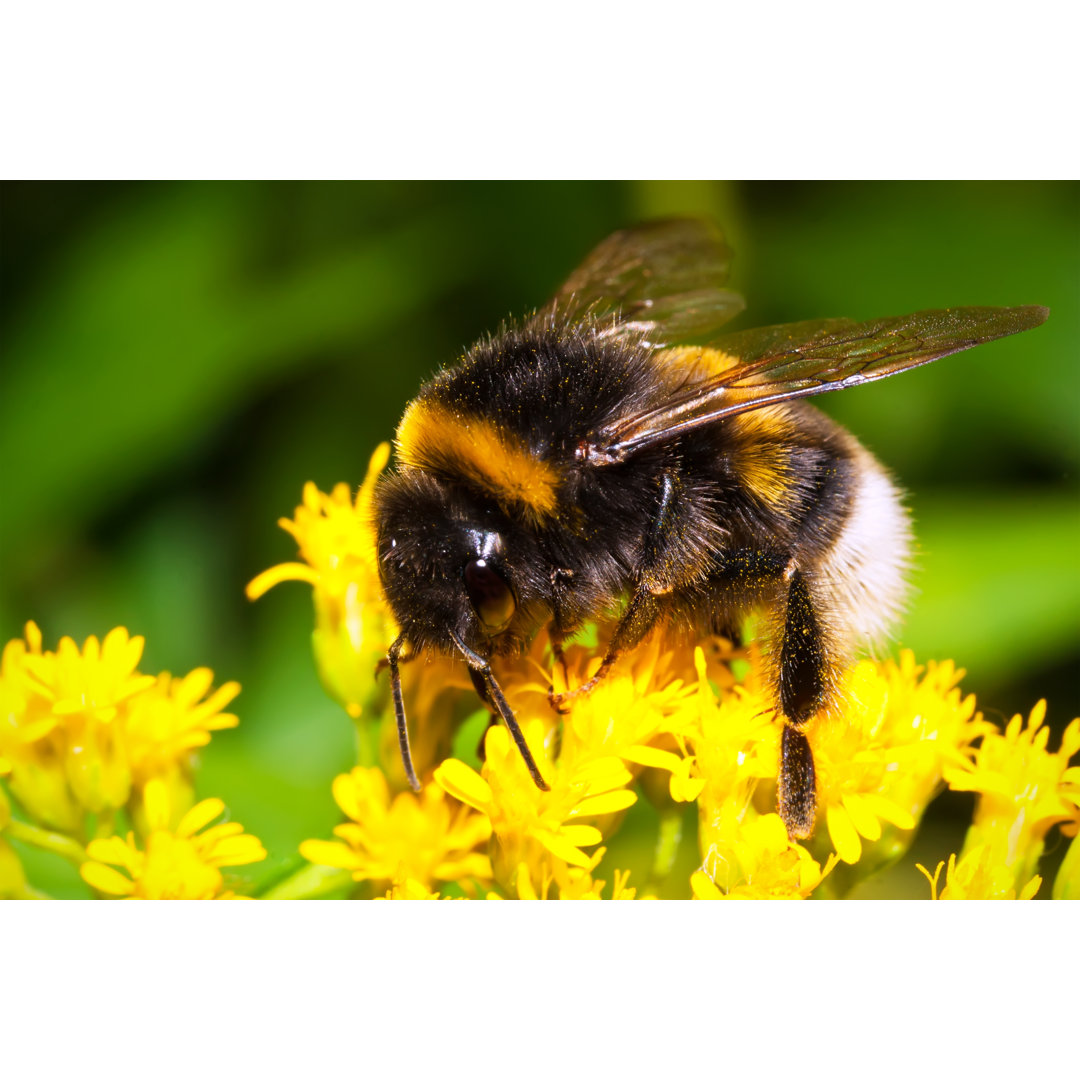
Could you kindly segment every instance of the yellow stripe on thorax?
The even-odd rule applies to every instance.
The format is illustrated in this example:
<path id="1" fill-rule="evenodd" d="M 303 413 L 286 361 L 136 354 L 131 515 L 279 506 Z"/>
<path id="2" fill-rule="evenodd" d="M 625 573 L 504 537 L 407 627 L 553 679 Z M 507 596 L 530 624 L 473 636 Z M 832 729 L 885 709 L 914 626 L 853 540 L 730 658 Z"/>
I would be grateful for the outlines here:
<path id="1" fill-rule="evenodd" d="M 728 459 L 741 484 L 763 504 L 774 509 L 784 509 L 798 496 L 792 484 L 789 450 L 784 445 L 792 430 L 790 419 L 781 407 L 764 406 L 730 418 L 725 442 Z M 661 370 L 670 373 L 675 383 L 680 385 L 709 382 L 743 363 L 740 358 L 714 348 L 680 345 L 657 354 L 657 363 Z"/>
<path id="2" fill-rule="evenodd" d="M 791 471 L 790 450 L 786 444 L 793 431 L 791 421 L 781 406 L 765 406 L 731 417 L 729 438 L 731 442 L 730 460 L 738 479 L 756 498 L 773 509 L 782 509 L 791 504 L 798 496 Z"/>
<path id="3" fill-rule="evenodd" d="M 506 510 L 523 512 L 535 521 L 549 516 L 556 511 L 559 473 L 554 465 L 535 456 L 518 436 L 502 429 L 492 420 L 457 413 L 444 405 L 417 399 L 409 405 L 398 427 L 395 439 L 398 456 L 404 465 L 457 477 L 489 494 Z"/>

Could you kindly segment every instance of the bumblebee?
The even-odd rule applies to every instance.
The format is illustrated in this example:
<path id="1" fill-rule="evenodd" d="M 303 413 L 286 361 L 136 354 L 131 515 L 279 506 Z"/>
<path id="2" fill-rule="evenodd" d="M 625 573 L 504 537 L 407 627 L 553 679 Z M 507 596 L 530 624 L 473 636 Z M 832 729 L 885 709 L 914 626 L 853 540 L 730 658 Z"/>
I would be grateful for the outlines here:
<path id="1" fill-rule="evenodd" d="M 404 659 L 431 651 L 461 655 L 482 698 L 506 724 L 537 787 L 548 788 L 492 671 L 491 658 L 519 651 L 547 623 L 555 650 L 585 622 L 618 613 L 603 662 L 592 680 L 551 702 L 563 711 L 574 694 L 587 694 L 619 658 L 661 624 L 697 635 L 730 632 L 753 610 L 762 611 L 776 706 L 783 719 L 777 807 L 793 839 L 811 835 L 815 813 L 815 761 L 804 728 L 816 713 L 837 703 L 837 676 L 858 647 L 881 640 L 902 608 L 912 532 L 897 488 L 883 467 L 847 432 L 801 398 L 873 381 L 991 340 L 1035 327 L 1048 318 L 1046 307 L 958 307 L 860 323 L 838 317 L 719 335 L 715 332 L 744 307 L 741 297 L 725 288 L 731 253 L 717 228 L 700 220 L 669 220 L 618 231 L 593 250 L 546 307 L 476 344 L 460 362 L 429 381 L 407 408 L 396 432 L 396 470 L 383 480 L 375 495 L 379 569 L 386 596 L 401 631 L 387 655 L 401 753 L 410 785 L 420 788 L 411 759 L 398 670 Z"/>

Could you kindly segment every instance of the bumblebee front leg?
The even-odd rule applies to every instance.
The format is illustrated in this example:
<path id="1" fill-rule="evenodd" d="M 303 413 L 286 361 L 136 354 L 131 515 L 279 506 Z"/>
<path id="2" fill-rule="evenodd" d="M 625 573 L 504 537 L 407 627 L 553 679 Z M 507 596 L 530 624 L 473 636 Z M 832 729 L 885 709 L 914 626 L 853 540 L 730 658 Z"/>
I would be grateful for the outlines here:
<path id="1" fill-rule="evenodd" d="M 825 701 L 827 668 L 826 645 L 819 616 L 815 609 L 808 584 L 802 573 L 796 569 L 789 574 L 783 634 L 779 663 L 779 695 L 785 723 L 782 735 L 778 792 L 779 812 L 793 840 L 809 837 L 813 831 L 816 807 L 816 781 L 813 754 L 803 728 Z"/>
<path id="2" fill-rule="evenodd" d="M 619 655 L 635 646 L 645 638 L 656 622 L 661 610 L 659 597 L 672 593 L 681 583 L 680 574 L 684 569 L 672 558 L 673 540 L 679 532 L 680 520 L 679 482 L 673 473 L 666 473 L 661 476 L 658 510 L 646 539 L 635 586 L 628 605 L 617 626 L 600 667 L 593 676 L 579 687 L 561 694 L 549 693 L 549 701 L 557 711 L 567 712 L 567 702 L 579 695 L 590 693 L 609 671 Z"/>
<path id="3" fill-rule="evenodd" d="M 469 667 L 471 672 L 475 672 L 485 686 L 487 700 L 492 703 L 509 731 L 537 788 L 543 791 L 550 791 L 549 787 L 538 768 L 514 714 L 494 677 L 489 661 L 468 647 L 458 635 L 451 630 L 450 635 Z"/>
<path id="4" fill-rule="evenodd" d="M 567 635 L 567 622 L 564 610 L 566 602 L 566 596 L 574 577 L 574 573 L 571 569 L 556 568 L 550 574 L 553 618 L 549 628 L 549 637 L 555 662 L 561 664 L 565 674 L 566 664 L 563 643 Z"/>
<path id="5" fill-rule="evenodd" d="M 648 633 L 655 623 L 659 612 L 659 605 L 656 598 L 645 585 L 638 585 L 627 608 L 619 622 L 600 667 L 589 680 L 572 690 L 558 694 L 549 692 L 549 701 L 558 712 L 567 712 L 567 702 L 578 696 L 589 694 L 604 677 L 621 654 L 637 645 Z"/>
<path id="6" fill-rule="evenodd" d="M 403 633 L 391 644 L 385 661 L 389 669 L 393 703 L 398 733 L 400 753 L 407 781 L 414 792 L 420 792 L 421 785 L 416 775 L 411 756 L 406 718 L 404 709 L 399 668 L 399 663 L 405 660 L 400 655 L 405 644 L 405 637 Z"/>

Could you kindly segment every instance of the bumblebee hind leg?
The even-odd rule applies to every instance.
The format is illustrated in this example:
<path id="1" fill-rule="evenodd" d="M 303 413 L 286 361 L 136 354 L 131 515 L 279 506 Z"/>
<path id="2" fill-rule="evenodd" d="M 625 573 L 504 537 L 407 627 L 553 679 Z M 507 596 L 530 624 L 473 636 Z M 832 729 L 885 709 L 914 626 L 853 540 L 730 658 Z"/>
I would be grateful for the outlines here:
<path id="1" fill-rule="evenodd" d="M 781 743 L 781 754 L 778 790 L 779 812 L 793 840 L 809 837 L 813 831 L 816 808 L 816 777 L 812 749 L 803 728 L 821 707 L 826 697 L 827 654 L 825 641 L 819 616 L 815 610 L 808 584 L 800 571 L 795 570 L 790 574 L 779 664 L 779 695 L 785 722 Z"/>

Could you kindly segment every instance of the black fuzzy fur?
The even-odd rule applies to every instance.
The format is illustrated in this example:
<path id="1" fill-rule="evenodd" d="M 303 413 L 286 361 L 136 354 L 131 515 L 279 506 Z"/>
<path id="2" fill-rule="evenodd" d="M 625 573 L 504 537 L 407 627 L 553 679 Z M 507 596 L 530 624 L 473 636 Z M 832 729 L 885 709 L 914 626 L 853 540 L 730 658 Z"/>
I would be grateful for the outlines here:
<path id="1" fill-rule="evenodd" d="M 571 632 L 585 620 L 608 616 L 645 581 L 654 601 L 637 639 L 656 621 L 673 622 L 696 634 L 735 624 L 752 607 L 763 604 L 777 612 L 773 633 L 783 634 L 784 570 L 798 566 L 814 596 L 814 566 L 833 546 L 849 513 L 855 473 L 849 442 L 830 421 L 802 402 L 783 407 L 789 426 L 780 437 L 789 497 L 782 510 L 764 505 L 742 480 L 739 463 L 757 448 L 730 419 L 640 453 L 623 464 L 599 468 L 576 459 L 577 446 L 623 415 L 656 407 L 670 397 L 676 379 L 646 347 L 605 338 L 597 327 L 586 325 L 537 333 L 510 328 L 474 347 L 458 366 L 442 372 L 422 388 L 419 398 L 461 414 L 489 419 L 522 441 L 532 453 L 558 467 L 558 513 L 539 525 L 515 516 L 449 469 L 438 475 L 407 467 L 385 479 L 376 490 L 380 567 L 389 603 L 413 649 L 453 652 L 451 630 L 483 656 L 519 650 L 553 614 L 555 590 L 559 588 L 558 631 Z M 461 577 L 465 566 L 495 535 L 499 554 L 489 561 L 511 584 L 519 606 L 509 625 L 497 635 L 487 634 L 472 609 Z M 658 529 L 660 506 L 666 489 L 668 504 Z"/>

